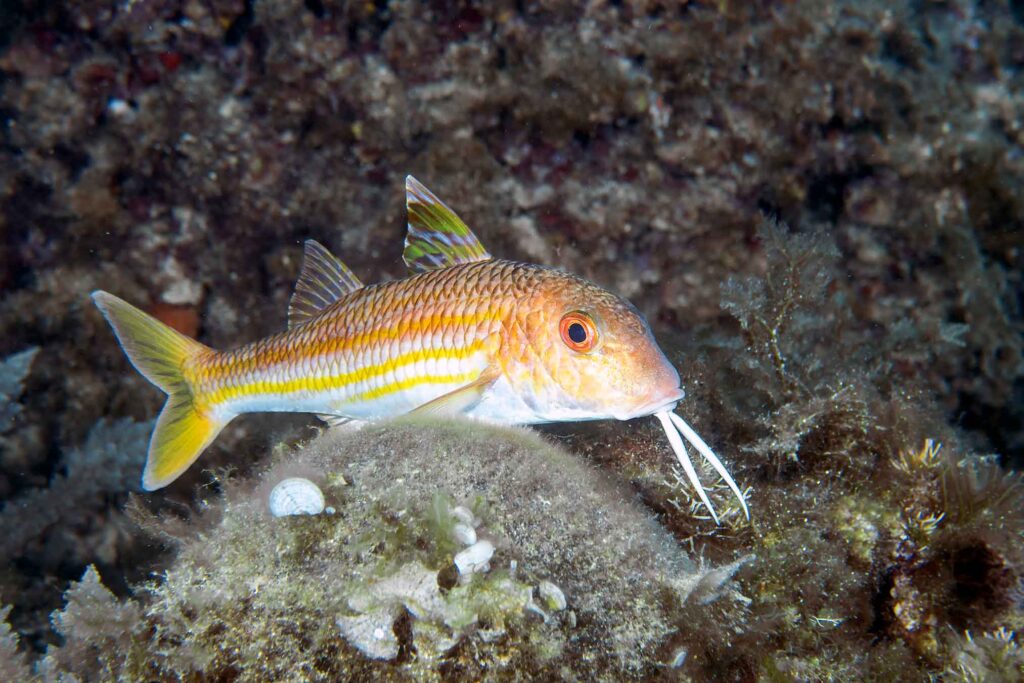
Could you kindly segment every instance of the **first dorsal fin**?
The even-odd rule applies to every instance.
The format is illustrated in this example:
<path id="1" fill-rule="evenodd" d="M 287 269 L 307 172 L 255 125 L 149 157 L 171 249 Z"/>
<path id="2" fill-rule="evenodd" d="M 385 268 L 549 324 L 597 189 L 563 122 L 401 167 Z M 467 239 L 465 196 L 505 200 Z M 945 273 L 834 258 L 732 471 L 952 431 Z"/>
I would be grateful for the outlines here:
<path id="1" fill-rule="evenodd" d="M 301 272 L 289 304 L 288 323 L 289 328 L 305 322 L 316 316 L 325 308 L 345 295 L 364 286 L 351 270 L 322 245 L 314 240 L 307 240 L 304 245 L 304 259 Z"/>
<path id="2" fill-rule="evenodd" d="M 446 268 L 457 264 L 488 260 L 492 258 L 466 224 L 446 205 L 410 174 L 406 179 L 408 227 L 403 256 L 406 265 L 412 272 L 422 272 Z"/>

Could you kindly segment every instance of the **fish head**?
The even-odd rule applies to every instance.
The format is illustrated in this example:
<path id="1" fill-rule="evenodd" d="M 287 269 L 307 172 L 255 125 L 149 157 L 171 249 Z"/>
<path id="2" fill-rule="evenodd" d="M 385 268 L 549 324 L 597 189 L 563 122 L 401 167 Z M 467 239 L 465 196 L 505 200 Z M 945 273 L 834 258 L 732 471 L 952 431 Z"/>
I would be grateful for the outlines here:
<path id="1" fill-rule="evenodd" d="M 614 418 L 624 420 L 670 409 L 684 396 L 678 373 L 658 345 L 644 316 L 629 302 L 581 278 L 561 272 L 549 272 L 522 307 L 518 322 L 524 333 L 523 352 L 519 354 L 520 376 L 528 379 L 519 383 L 521 397 L 534 411 L 539 421 L 581 420 Z"/>
<path id="2" fill-rule="evenodd" d="M 685 448 L 685 438 L 722 478 L 739 502 L 739 509 L 750 519 L 746 497 L 717 455 L 673 409 L 684 396 L 678 373 L 659 347 L 644 316 L 627 301 L 583 279 L 555 271 L 544 271 L 540 285 L 532 288 L 529 296 L 523 297 L 512 328 L 520 333 L 508 335 L 508 345 L 517 352 L 505 354 L 514 361 L 505 364 L 505 375 L 523 403 L 532 410 L 536 421 L 564 421 L 614 418 L 624 420 L 651 415 L 657 416 L 681 467 L 716 524 L 719 518 Z"/>

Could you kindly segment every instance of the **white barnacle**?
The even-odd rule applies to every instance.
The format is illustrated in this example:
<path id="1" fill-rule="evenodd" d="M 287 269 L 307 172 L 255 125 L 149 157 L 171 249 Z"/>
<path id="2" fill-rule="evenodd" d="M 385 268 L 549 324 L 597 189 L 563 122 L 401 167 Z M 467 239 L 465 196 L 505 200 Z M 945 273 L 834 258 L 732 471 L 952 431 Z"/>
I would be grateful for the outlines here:
<path id="1" fill-rule="evenodd" d="M 490 541 L 484 540 L 480 540 L 455 555 L 454 559 L 454 563 L 458 571 L 461 576 L 466 576 L 473 573 L 486 572 L 489 568 L 489 562 L 495 551 L 494 545 Z"/>
<path id="2" fill-rule="evenodd" d="M 296 515 L 317 515 L 325 510 L 325 498 L 319 487 L 309 479 L 295 477 L 282 480 L 271 491 L 269 497 L 269 507 L 271 514 L 275 517 L 280 517 Z"/>
<path id="3" fill-rule="evenodd" d="M 694 430 L 676 413 L 666 410 L 654 413 L 660 421 L 675 455 L 702 502 L 710 513 L 716 524 L 720 521 L 699 479 L 681 438 L 680 434 L 711 464 L 736 496 L 745 515 L 749 519 L 749 511 L 743 494 L 720 460 Z"/>

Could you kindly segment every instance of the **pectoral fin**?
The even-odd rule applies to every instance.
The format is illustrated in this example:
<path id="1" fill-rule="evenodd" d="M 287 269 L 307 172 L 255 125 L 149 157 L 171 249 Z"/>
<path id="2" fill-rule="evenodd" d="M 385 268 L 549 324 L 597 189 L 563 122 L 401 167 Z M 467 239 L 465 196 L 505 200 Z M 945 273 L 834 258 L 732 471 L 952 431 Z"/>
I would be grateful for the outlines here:
<path id="1" fill-rule="evenodd" d="M 410 414 L 436 416 L 447 416 L 465 413 L 479 402 L 487 391 L 491 388 L 499 376 L 499 372 L 488 369 L 472 382 L 451 392 L 438 397 L 412 410 Z"/>

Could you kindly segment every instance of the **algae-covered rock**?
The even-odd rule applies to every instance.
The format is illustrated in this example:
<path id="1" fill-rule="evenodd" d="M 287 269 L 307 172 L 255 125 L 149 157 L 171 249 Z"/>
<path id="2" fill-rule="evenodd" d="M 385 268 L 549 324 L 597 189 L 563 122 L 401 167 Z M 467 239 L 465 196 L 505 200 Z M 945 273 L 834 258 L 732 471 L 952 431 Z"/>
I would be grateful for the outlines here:
<path id="1" fill-rule="evenodd" d="M 228 485 L 221 514 L 207 514 L 206 530 L 185 541 L 165 578 L 123 606 L 110 595 L 98 611 L 143 613 L 133 603 L 146 603 L 141 625 L 103 632 L 104 615 L 91 613 L 87 633 L 74 633 L 76 620 L 61 620 L 76 648 L 96 645 L 96 668 L 117 677 L 229 677 L 244 680 L 326 680 L 367 677 L 390 679 L 571 677 L 615 679 L 653 675 L 679 644 L 668 641 L 687 629 L 682 614 L 686 603 L 702 604 L 716 598 L 743 560 L 713 570 L 693 562 L 653 517 L 601 473 L 532 432 L 457 421 L 443 424 L 411 420 L 327 433 L 280 460 L 258 480 Z M 279 480 L 303 475 L 321 487 L 328 507 L 319 515 L 272 517 L 265 495 Z M 457 572 L 453 558 L 466 550 L 466 526 L 493 555 L 469 571 Z M 49 676 L 75 672 L 75 664 L 58 649 L 48 658 Z"/>
<path id="2" fill-rule="evenodd" d="M 515 560 L 519 576 L 552 581 L 564 591 L 577 624 L 561 633 L 589 651 L 588 658 L 607 659 L 626 669 L 639 670 L 649 663 L 666 636 L 677 628 L 672 614 L 705 575 L 646 511 L 630 500 L 628 494 L 576 457 L 555 448 L 530 431 L 483 427 L 478 424 L 457 422 L 442 426 L 419 422 L 370 426 L 354 434 L 327 434 L 297 454 L 294 461 L 328 472 L 341 469 L 352 485 L 341 492 L 348 498 L 340 514 L 370 518 L 367 508 L 386 509 L 401 519 L 428 505 L 437 491 L 482 510 L 483 530 L 494 537 L 499 548 L 491 564 L 496 568 L 507 568 Z"/>

